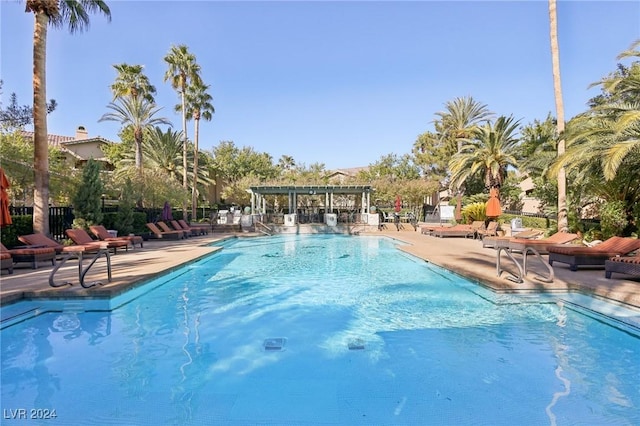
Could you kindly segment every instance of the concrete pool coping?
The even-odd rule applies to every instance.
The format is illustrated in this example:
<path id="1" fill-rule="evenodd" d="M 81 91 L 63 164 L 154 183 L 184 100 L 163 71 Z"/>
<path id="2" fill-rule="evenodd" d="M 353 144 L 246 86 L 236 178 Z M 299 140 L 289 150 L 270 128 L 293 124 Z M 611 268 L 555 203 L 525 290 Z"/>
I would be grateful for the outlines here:
<path id="1" fill-rule="evenodd" d="M 111 283 L 106 282 L 106 264 L 103 258 L 98 260 L 87 276 L 87 281 L 102 280 L 105 284 L 87 289 L 82 288 L 78 282 L 78 260 L 71 260 L 56 273 L 56 282 L 72 281 L 75 285 L 55 288 L 49 286 L 48 280 L 52 269 L 51 265 L 42 264 L 36 271 L 27 263 L 17 265 L 12 275 L 3 269 L 0 281 L 0 305 L 6 305 L 19 300 L 85 298 L 110 298 L 143 284 L 156 277 L 176 269 L 220 249 L 213 244 L 234 237 L 253 237 L 258 234 L 237 233 L 233 234 L 212 234 L 178 241 L 150 240 L 145 242 L 145 247 L 118 253 L 111 257 L 113 278 Z M 530 262 L 531 273 L 525 277 L 524 283 L 518 284 L 506 279 L 506 272 L 497 277 L 496 266 L 496 250 L 482 247 L 481 241 L 463 238 L 439 238 L 409 231 L 384 230 L 361 235 L 388 236 L 404 243 L 400 249 L 422 259 L 455 272 L 498 292 L 550 293 L 557 292 L 577 292 L 617 302 L 632 308 L 640 309 L 640 279 L 614 274 L 611 279 L 605 278 L 604 269 L 581 269 L 575 272 L 569 270 L 568 265 L 558 264 L 553 268 L 555 276 L 553 283 L 545 283 L 534 279 L 535 273 L 544 274 L 547 269 L 536 260 Z M 507 261 L 504 257 L 503 269 L 515 271 L 515 266 Z"/>

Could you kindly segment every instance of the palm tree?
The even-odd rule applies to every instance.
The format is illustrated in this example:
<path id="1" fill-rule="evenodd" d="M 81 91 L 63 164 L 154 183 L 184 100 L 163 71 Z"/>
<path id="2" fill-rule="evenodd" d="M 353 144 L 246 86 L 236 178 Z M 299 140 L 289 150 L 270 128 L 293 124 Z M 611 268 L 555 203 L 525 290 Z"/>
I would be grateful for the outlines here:
<path id="1" fill-rule="evenodd" d="M 292 171 L 296 167 L 296 163 L 293 157 L 291 156 L 286 155 L 282 155 L 278 161 L 278 167 L 282 170 L 288 172 Z"/>
<path id="2" fill-rule="evenodd" d="M 558 157 L 562 156 L 565 151 L 565 142 L 563 133 L 565 126 L 563 101 L 561 83 L 557 26 L 557 13 L 556 0 L 549 0 L 550 41 L 551 45 L 552 67 L 554 90 L 554 96 L 556 109 L 557 131 L 559 138 L 557 146 L 557 153 Z M 568 222 L 566 196 L 566 174 L 564 168 L 560 168 L 557 176 L 558 184 L 558 230 L 562 232 L 568 232 Z"/>
<path id="3" fill-rule="evenodd" d="M 640 152 L 640 87 L 640 62 L 633 62 L 629 68 L 622 67 L 618 73 L 610 76 L 593 85 L 601 85 L 604 95 L 600 96 L 589 111 L 574 118 L 567 127 L 566 136 L 567 146 L 565 154 L 559 158 L 552 171 L 557 172 L 561 166 L 571 170 L 578 170 L 593 162 L 598 163 L 605 180 L 613 180 L 624 161 L 634 161 L 634 155 L 638 156 Z M 631 50 L 624 52 L 618 58 L 640 56 L 640 51 L 632 49 L 640 47 L 640 40 L 632 45 Z"/>
<path id="4" fill-rule="evenodd" d="M 446 110 L 435 113 L 439 118 L 437 125 L 442 137 L 447 138 L 452 138 L 457 144 L 457 150 L 460 151 L 462 144 L 461 139 L 469 138 L 478 125 L 489 121 L 494 115 L 486 105 L 474 100 L 471 96 L 466 97 L 459 97 L 446 103 Z"/>
<path id="5" fill-rule="evenodd" d="M 192 215 L 195 216 L 197 207 L 197 188 L 198 166 L 199 134 L 199 124 L 201 119 L 211 120 L 215 110 L 212 104 L 212 97 L 207 91 L 210 86 L 202 84 L 202 82 L 198 82 L 187 87 L 186 98 L 187 115 L 194 119 L 194 139 L 193 162 L 192 202 Z M 175 108 L 180 108 L 180 105 Z"/>
<path id="6" fill-rule="evenodd" d="M 159 126 L 147 129 L 147 136 L 143 142 L 144 149 L 150 153 L 145 158 L 146 165 L 153 169 L 161 171 L 167 175 L 171 180 L 180 181 L 180 184 L 185 171 L 182 168 L 182 133 L 179 131 L 173 131 L 170 127 L 164 132 Z"/>
<path id="7" fill-rule="evenodd" d="M 143 65 L 131 65 L 124 63 L 113 65 L 118 74 L 114 82 L 111 86 L 111 90 L 114 96 L 113 101 L 120 97 L 130 97 L 136 99 L 139 95 L 151 103 L 155 103 L 154 96 L 156 93 L 156 88 L 150 82 L 148 78 L 143 72 Z"/>
<path id="8" fill-rule="evenodd" d="M 164 77 L 164 81 L 170 80 L 172 86 L 179 94 L 181 101 L 183 140 L 183 166 L 185 170 L 188 168 L 187 159 L 188 154 L 186 120 L 187 113 L 186 104 L 186 92 L 188 85 L 201 82 L 200 75 L 200 67 L 196 62 L 195 56 L 189 52 L 187 45 L 180 45 L 176 46 L 172 46 L 169 53 L 165 56 L 164 60 L 169 65 Z M 183 186 L 186 191 L 188 185 L 187 176 L 185 172 L 183 182 Z M 183 217 L 187 220 L 186 207 L 186 203 L 183 206 Z"/>
<path id="9" fill-rule="evenodd" d="M 49 234 L 49 214 L 48 210 L 49 196 L 49 175 L 46 82 L 46 54 L 47 28 L 50 23 L 54 27 L 61 27 L 66 24 L 71 33 L 86 30 L 89 25 L 89 13 L 99 12 L 103 14 L 110 20 L 110 10 L 104 1 L 96 0 L 64 1 L 54 0 L 27 0 L 25 12 L 35 14 L 33 45 L 33 100 L 34 150 L 34 170 L 35 174 L 33 228 L 35 232 Z"/>
<path id="10" fill-rule="evenodd" d="M 142 146 L 145 129 L 161 124 L 171 124 L 166 118 L 156 116 L 160 110 L 156 105 L 143 98 L 119 98 L 112 102 L 106 106 L 113 112 L 105 113 L 98 121 L 116 121 L 121 123 L 123 127 L 131 126 L 133 129 L 136 151 L 135 152 L 135 164 L 139 174 L 142 175 L 143 169 L 143 159 Z"/>
<path id="11" fill-rule="evenodd" d="M 495 124 L 487 123 L 474 131 L 471 139 L 464 139 L 460 151 L 452 157 L 449 166 L 452 173 L 452 183 L 458 186 L 462 185 L 466 179 L 478 173 L 482 173 L 485 185 L 488 189 L 501 187 L 507 175 L 507 167 L 517 167 L 518 161 L 517 156 L 519 140 L 517 134 L 520 122 L 512 117 L 501 116 L 496 120 Z"/>
<path id="12" fill-rule="evenodd" d="M 179 131 L 173 131 L 170 127 L 164 132 L 160 127 L 156 127 L 147 129 L 143 144 L 144 151 L 149 153 L 144 157 L 145 167 L 159 171 L 166 175 L 170 180 L 182 182 L 184 173 L 181 162 L 182 152 L 182 133 Z M 207 184 L 213 183 L 212 182 L 206 170 L 200 170 L 197 181 Z M 191 153 L 188 160 L 192 160 Z"/>
<path id="13" fill-rule="evenodd" d="M 489 121 L 493 115 L 486 105 L 474 100 L 470 95 L 469 97 L 456 98 L 452 101 L 447 102 L 445 111 L 438 112 L 435 114 L 441 118 L 436 124 L 436 129 L 440 134 L 443 139 L 445 146 L 449 146 L 452 141 L 455 145 L 456 152 L 461 152 L 463 141 L 469 137 L 477 128 L 481 123 Z M 459 212 L 461 207 L 461 200 L 464 190 L 461 185 L 456 186 L 457 198 L 457 206 L 456 211 Z M 458 213 L 456 220 L 461 218 Z"/>

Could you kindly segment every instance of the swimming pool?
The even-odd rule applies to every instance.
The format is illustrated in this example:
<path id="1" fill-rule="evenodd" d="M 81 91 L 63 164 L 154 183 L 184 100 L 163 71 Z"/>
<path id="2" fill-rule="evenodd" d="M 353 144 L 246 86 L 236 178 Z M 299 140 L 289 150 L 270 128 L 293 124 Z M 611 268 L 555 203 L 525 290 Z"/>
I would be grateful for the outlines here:
<path id="1" fill-rule="evenodd" d="M 374 237 L 318 236 L 305 235 L 240 239 L 227 242 L 221 251 L 110 301 L 49 301 L 12 306 L 5 312 L 33 310 L 30 319 L 18 318 L 1 331 L 2 361 L 1 381 L 3 424 L 22 415 L 40 417 L 55 410 L 55 424 L 109 424 L 148 425 L 172 424 L 277 425 L 574 424 L 640 424 L 640 341 L 638 329 L 580 307 L 596 302 L 583 296 L 560 295 L 553 297 L 500 295 L 400 251 L 391 239 Z"/>

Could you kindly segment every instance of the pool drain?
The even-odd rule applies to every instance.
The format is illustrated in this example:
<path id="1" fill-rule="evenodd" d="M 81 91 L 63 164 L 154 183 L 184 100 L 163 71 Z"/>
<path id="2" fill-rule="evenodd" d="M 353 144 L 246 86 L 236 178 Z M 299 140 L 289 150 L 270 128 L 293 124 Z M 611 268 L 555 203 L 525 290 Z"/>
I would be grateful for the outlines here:
<path id="1" fill-rule="evenodd" d="M 279 351 L 283 351 L 286 343 L 286 338 L 269 338 L 264 340 L 263 345 L 265 351 L 270 352 Z"/>
<path id="2" fill-rule="evenodd" d="M 348 342 L 348 349 L 351 350 L 364 350 L 365 348 L 365 342 L 363 339 L 357 338 Z"/>

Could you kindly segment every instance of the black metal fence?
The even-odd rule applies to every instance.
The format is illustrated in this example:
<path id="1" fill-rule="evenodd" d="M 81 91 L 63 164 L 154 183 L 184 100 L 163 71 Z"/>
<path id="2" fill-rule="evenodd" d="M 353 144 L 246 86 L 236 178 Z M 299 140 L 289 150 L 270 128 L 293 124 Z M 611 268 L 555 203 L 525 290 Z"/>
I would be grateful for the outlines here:
<path id="1" fill-rule="evenodd" d="M 49 209 L 49 228 L 50 236 L 59 240 L 66 238 L 65 230 L 72 228 L 73 222 L 75 218 L 73 208 L 69 206 L 63 207 L 55 207 L 51 206 Z M 9 211 L 12 216 L 28 216 L 32 218 L 34 210 L 32 206 L 9 206 Z M 162 208 L 146 208 L 144 209 L 135 209 L 137 211 L 145 213 L 147 222 L 155 222 L 161 219 Z M 210 218 L 213 210 L 209 208 L 204 208 L 197 211 L 197 220 Z M 107 206 L 102 207 L 103 213 L 118 213 L 118 206 Z M 177 209 L 173 211 L 173 217 L 177 219 L 182 219 L 182 211 Z M 190 214 L 187 220 L 192 221 L 192 217 Z"/>
<path id="2" fill-rule="evenodd" d="M 70 207 L 49 207 L 49 228 L 51 236 L 57 239 L 65 238 L 65 230 L 71 228 L 74 218 L 73 209 Z M 23 206 L 18 207 L 10 205 L 9 209 L 11 216 L 28 216 L 33 217 L 33 207 Z"/>

